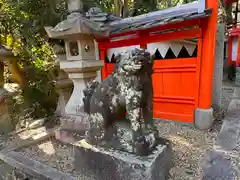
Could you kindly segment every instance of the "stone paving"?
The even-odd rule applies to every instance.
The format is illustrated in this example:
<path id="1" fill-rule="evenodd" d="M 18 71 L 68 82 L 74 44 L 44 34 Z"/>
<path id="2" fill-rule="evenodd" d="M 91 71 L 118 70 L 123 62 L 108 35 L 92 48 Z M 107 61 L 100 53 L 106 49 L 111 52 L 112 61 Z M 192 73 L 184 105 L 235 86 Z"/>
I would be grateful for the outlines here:
<path id="1" fill-rule="evenodd" d="M 212 150 L 206 153 L 205 159 L 203 161 L 203 175 L 202 180 L 239 180 L 240 174 L 240 116 L 240 88 L 236 87 L 231 101 L 228 108 L 225 118 L 223 121 L 222 127 L 219 133 L 214 146 Z"/>

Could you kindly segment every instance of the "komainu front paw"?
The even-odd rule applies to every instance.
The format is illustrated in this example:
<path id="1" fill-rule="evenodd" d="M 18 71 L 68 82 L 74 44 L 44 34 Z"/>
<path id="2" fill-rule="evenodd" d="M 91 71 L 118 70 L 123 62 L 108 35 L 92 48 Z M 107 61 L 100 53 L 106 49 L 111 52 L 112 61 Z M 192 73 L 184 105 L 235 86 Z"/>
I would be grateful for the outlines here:
<path id="1" fill-rule="evenodd" d="M 134 142 L 134 147 L 136 154 L 136 155 L 141 156 L 147 156 L 149 153 L 149 145 L 145 138 L 146 137 L 142 137 L 138 139 L 138 140 Z"/>

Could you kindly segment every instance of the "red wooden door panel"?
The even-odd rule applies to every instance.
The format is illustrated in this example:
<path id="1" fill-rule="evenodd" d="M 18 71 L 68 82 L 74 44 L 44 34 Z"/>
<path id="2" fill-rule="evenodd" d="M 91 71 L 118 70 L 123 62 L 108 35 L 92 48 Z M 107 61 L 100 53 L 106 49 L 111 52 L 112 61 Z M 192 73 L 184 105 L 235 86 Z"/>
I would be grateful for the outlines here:
<path id="1" fill-rule="evenodd" d="M 172 120 L 176 120 L 184 122 L 193 122 L 194 116 L 194 111 L 196 104 L 198 100 L 196 95 L 198 91 L 198 87 L 197 76 L 198 76 L 197 69 L 197 64 L 198 58 L 189 58 L 185 59 L 161 60 L 155 60 L 154 66 L 153 83 L 154 96 L 153 100 L 154 110 L 154 118 L 160 118 Z"/>

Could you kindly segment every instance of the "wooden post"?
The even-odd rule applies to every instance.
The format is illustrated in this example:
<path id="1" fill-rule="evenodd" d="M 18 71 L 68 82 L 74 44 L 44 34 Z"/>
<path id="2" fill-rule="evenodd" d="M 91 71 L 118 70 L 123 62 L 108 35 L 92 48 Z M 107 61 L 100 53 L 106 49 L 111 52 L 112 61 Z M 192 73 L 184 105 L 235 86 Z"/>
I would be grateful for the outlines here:
<path id="1" fill-rule="evenodd" d="M 228 42 L 228 67 L 229 67 L 233 64 L 232 57 L 232 48 L 233 38 L 234 37 L 230 36 Z"/>
<path id="2" fill-rule="evenodd" d="M 201 21 L 201 25 L 203 37 L 202 43 L 201 64 L 200 78 L 199 89 L 199 101 L 198 108 L 195 109 L 195 117 L 194 121 L 196 127 L 202 130 L 206 130 L 210 128 L 212 126 L 213 120 L 213 108 L 211 107 L 212 103 L 212 92 L 213 84 L 214 64 L 215 54 L 216 36 L 217 26 L 218 4 L 218 0 L 206 0 L 206 8 L 208 8 L 212 9 L 212 15 L 208 18 Z"/>
<path id="3" fill-rule="evenodd" d="M 167 3 L 168 8 L 172 7 L 172 0 L 168 0 Z"/>
<path id="4" fill-rule="evenodd" d="M 240 65 L 240 37 L 236 37 L 238 38 L 238 46 L 237 53 L 236 66 L 239 67 Z"/>
<path id="5" fill-rule="evenodd" d="M 235 80 L 235 84 L 239 86 L 240 84 L 240 37 L 239 36 L 235 36 L 238 38 L 238 44 L 236 45 L 238 45 L 237 49 L 237 53 L 236 66 Z"/>
<path id="6" fill-rule="evenodd" d="M 103 80 L 107 77 L 106 66 L 106 61 L 105 63 L 106 55 L 106 50 L 104 49 L 99 49 L 100 53 L 100 61 L 101 59 L 104 63 L 104 65 L 101 71 L 102 75 L 101 73 L 102 77 L 102 81 Z"/>
<path id="7" fill-rule="evenodd" d="M 4 63 L 0 61 L 0 88 L 3 88 L 4 86 Z"/>
<path id="8" fill-rule="evenodd" d="M 147 49 L 147 44 L 140 44 L 140 48 L 145 49 Z"/>
<path id="9" fill-rule="evenodd" d="M 206 8 L 211 8 L 212 10 L 212 14 L 209 18 L 202 21 L 203 43 L 202 48 L 203 46 L 202 53 L 201 66 L 200 81 L 199 108 L 206 109 L 207 109 L 211 108 L 212 100 L 212 86 L 214 67 L 215 46 L 216 42 L 216 31 L 217 25 L 218 5 L 218 0 L 206 0 Z"/>

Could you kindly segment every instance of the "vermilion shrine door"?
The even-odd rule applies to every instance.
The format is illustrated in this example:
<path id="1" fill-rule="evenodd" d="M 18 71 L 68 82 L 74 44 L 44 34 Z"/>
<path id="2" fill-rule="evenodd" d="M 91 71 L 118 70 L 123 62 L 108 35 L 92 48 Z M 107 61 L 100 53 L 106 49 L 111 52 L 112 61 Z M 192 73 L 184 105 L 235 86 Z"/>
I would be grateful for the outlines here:
<path id="1" fill-rule="evenodd" d="M 153 87 L 154 91 L 153 106 L 154 104 L 154 118 L 158 118 L 170 120 L 175 120 L 183 122 L 188 122 L 193 123 L 194 119 L 194 112 L 196 107 L 198 107 L 198 99 L 200 64 L 200 59 L 198 49 L 201 48 L 201 40 L 185 40 L 162 42 L 155 42 L 146 44 L 145 47 L 152 54 L 150 55 L 155 55 L 156 59 L 154 61 Z M 140 44 L 114 48 L 109 48 L 104 51 L 100 51 L 101 59 L 105 59 L 105 65 L 102 71 L 103 79 L 107 77 L 113 71 L 114 67 L 114 56 L 123 51 L 127 49 L 140 48 Z"/>

